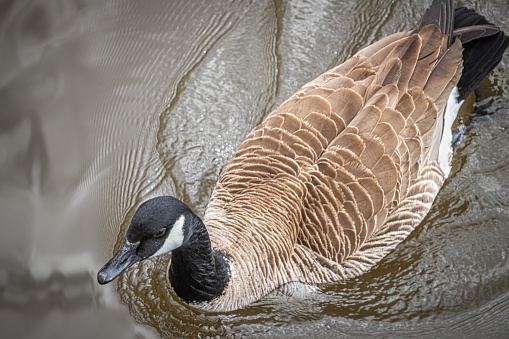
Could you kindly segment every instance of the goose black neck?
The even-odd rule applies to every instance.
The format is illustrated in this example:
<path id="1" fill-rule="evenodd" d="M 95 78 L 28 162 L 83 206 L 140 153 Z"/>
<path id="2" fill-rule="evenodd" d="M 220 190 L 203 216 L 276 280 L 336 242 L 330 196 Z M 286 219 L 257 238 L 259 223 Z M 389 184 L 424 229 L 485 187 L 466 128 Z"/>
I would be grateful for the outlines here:
<path id="1" fill-rule="evenodd" d="M 192 303 L 209 302 L 223 294 L 229 280 L 230 274 L 227 259 L 223 253 L 218 250 L 212 250 L 209 235 L 202 221 L 194 214 L 191 221 L 192 225 L 192 233 L 188 241 L 182 246 L 172 251 L 171 262 L 169 270 L 169 279 L 177 295 L 184 301 L 188 303 Z"/>

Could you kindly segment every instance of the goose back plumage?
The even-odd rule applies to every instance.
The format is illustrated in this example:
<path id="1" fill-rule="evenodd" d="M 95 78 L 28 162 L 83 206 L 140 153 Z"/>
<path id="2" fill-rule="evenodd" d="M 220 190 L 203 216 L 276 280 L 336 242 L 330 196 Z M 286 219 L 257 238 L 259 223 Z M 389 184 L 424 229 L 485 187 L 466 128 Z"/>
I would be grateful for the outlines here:
<path id="1" fill-rule="evenodd" d="M 392 250 L 420 223 L 429 210 L 449 171 L 449 164 L 439 162 L 447 101 L 462 75 L 463 42 L 454 36 L 454 10 L 450 1 L 435 1 L 424 16 L 417 30 L 393 34 L 363 49 L 342 64 L 326 72 L 304 86 L 272 113 L 250 133 L 220 174 L 205 214 L 204 222 L 210 234 L 212 246 L 229 256 L 231 281 L 222 296 L 211 302 L 200 306 L 206 310 L 219 311 L 241 308 L 289 282 L 324 283 L 354 277 L 366 271 Z M 489 23 L 490 28 L 476 36 L 491 35 L 501 32 Z M 476 31 L 456 33 L 471 39 Z"/>

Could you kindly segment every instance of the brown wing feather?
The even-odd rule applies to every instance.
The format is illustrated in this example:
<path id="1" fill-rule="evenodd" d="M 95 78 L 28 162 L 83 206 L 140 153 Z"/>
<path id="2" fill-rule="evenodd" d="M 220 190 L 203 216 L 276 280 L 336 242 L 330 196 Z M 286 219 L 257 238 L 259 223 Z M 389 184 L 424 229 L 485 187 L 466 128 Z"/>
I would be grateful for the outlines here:
<path id="1" fill-rule="evenodd" d="M 432 159 L 423 157 L 423 150 L 429 150 L 437 134 L 436 127 L 445 103 L 443 99 L 459 74 L 461 59 L 461 46 L 459 42 L 444 50 L 445 38 L 436 26 L 425 26 L 419 33 L 401 33 L 387 38 L 363 50 L 343 64 L 330 70 L 305 86 L 270 115 L 266 121 L 251 133 L 221 175 L 220 182 L 233 171 L 243 170 L 258 178 L 258 182 L 267 184 L 265 179 L 283 174 L 294 177 L 305 184 L 300 217 L 297 242 L 324 257 L 342 264 L 354 256 L 360 261 L 360 249 L 382 226 L 395 209 L 409 195 L 408 191 L 420 174 L 420 169 Z M 245 148 L 256 150 L 255 145 L 266 151 L 283 155 L 278 161 L 292 163 L 287 166 L 275 166 L 276 160 L 272 158 L 266 163 L 250 164 Z M 224 185 L 226 189 L 238 189 L 244 187 Z"/>
<path id="2" fill-rule="evenodd" d="M 259 274 L 264 283 L 253 286 L 248 279 L 241 289 L 259 295 L 291 281 L 320 282 L 333 281 L 357 275 L 365 271 L 403 239 L 423 217 L 431 205 L 429 196 L 435 197 L 445 175 L 436 164 L 436 146 L 442 132 L 441 127 L 447 97 L 461 74 L 461 43 L 448 44 L 448 38 L 441 30 L 450 30 L 450 21 L 438 25 L 424 25 L 418 31 L 393 34 L 362 50 L 344 63 L 330 70 L 309 83 L 267 117 L 264 122 L 250 133 L 221 174 L 206 214 L 206 222 L 216 235 L 212 240 L 215 247 L 229 253 L 235 248 L 244 247 L 243 252 L 255 245 L 256 261 L 265 260 L 265 271 L 250 272 L 257 265 L 247 255 L 236 259 L 237 278 Z M 242 225 L 249 225 L 245 239 L 223 236 Z M 246 239 L 257 238 L 253 246 Z M 447 6 L 441 16 L 450 12 Z M 276 244 L 276 238 L 285 240 Z"/>

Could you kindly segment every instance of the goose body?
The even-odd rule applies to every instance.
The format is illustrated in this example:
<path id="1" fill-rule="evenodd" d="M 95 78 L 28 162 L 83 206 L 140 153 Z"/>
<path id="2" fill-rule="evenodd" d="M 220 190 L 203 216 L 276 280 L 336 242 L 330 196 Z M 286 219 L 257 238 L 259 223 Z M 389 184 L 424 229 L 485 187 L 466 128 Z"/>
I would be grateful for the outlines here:
<path id="1" fill-rule="evenodd" d="M 393 34 L 363 49 L 341 65 L 333 68 L 304 86 L 270 115 L 248 135 L 221 173 L 202 221 L 181 202 L 171 197 L 154 198 L 141 205 L 134 216 L 121 249 L 99 272 L 98 281 L 106 284 L 134 263 L 152 256 L 172 252 L 168 278 L 176 294 L 185 301 L 206 311 L 228 311 L 244 307 L 283 286 L 293 282 L 316 284 L 338 281 L 363 274 L 399 244 L 425 217 L 450 170 L 452 125 L 462 101 L 499 62 L 509 42 L 504 33 L 474 12 L 463 8 L 454 10 L 452 2 L 435 0 L 416 30 Z"/>

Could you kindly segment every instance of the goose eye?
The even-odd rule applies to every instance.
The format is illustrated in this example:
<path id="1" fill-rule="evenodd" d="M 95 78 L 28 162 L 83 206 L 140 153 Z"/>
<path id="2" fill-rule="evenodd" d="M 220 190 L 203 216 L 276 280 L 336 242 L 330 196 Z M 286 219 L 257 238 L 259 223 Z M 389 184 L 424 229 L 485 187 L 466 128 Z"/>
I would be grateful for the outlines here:
<path id="1" fill-rule="evenodd" d="M 154 237 L 157 238 L 162 237 L 164 234 L 165 236 L 165 234 L 167 230 L 166 228 L 164 228 L 160 229 L 157 233 L 155 233 Z"/>

